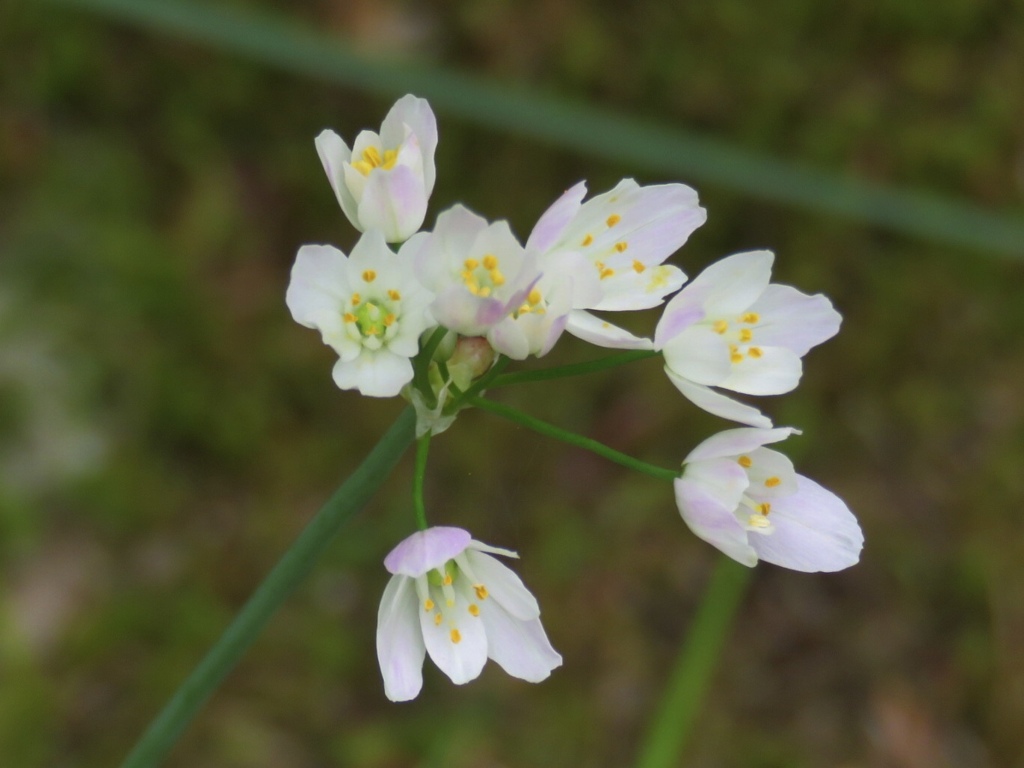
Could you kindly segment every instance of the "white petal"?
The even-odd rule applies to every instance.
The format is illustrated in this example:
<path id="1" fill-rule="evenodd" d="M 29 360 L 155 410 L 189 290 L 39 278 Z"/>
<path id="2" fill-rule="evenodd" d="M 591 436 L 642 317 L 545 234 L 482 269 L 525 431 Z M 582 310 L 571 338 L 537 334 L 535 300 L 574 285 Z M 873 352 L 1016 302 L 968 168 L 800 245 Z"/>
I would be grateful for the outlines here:
<path id="1" fill-rule="evenodd" d="M 381 132 L 381 139 L 385 148 L 395 149 L 405 140 L 405 128 L 407 127 L 419 144 L 421 152 L 426 194 L 429 197 L 434 185 L 436 171 L 434 158 L 438 141 L 438 135 L 436 119 L 428 102 L 424 99 L 407 94 L 395 103 L 382 123 Z"/>
<path id="2" fill-rule="evenodd" d="M 705 386 L 694 383 L 676 375 L 666 367 L 666 373 L 670 380 L 685 397 L 702 409 L 717 416 L 752 426 L 767 429 L 772 427 L 772 421 L 755 408 L 736 401 Z"/>
<path id="3" fill-rule="evenodd" d="M 685 459 L 684 463 L 699 461 L 712 458 L 734 457 L 748 453 L 764 445 L 781 441 L 793 434 L 799 434 L 799 430 L 787 426 L 773 429 L 741 428 L 727 430 L 716 434 L 700 443 Z"/>
<path id="4" fill-rule="evenodd" d="M 390 573 L 414 577 L 419 577 L 431 570 L 439 568 L 445 563 L 463 552 L 472 541 L 470 534 L 463 529 L 446 526 L 436 526 L 413 533 L 393 548 L 384 561 L 385 566 Z"/>
<path id="5" fill-rule="evenodd" d="M 720 387 L 745 394 L 760 395 L 770 395 L 781 394 L 793 390 L 798 384 L 802 374 L 802 365 L 801 358 L 791 350 L 781 347 L 759 347 L 760 357 L 745 356 L 740 362 L 734 363 L 728 376 L 716 384 Z M 740 353 L 744 353 L 744 348 L 740 347 Z"/>
<path id="6" fill-rule="evenodd" d="M 683 519 L 692 532 L 741 564 L 751 567 L 757 563 L 757 554 L 750 545 L 746 531 L 738 521 L 733 510 L 722 505 L 720 500 L 708 494 L 706 486 L 693 481 L 691 477 L 685 476 L 674 481 L 676 501 Z M 735 465 L 738 470 L 743 471 L 739 466 Z"/>
<path id="7" fill-rule="evenodd" d="M 836 312 L 828 298 L 820 294 L 809 296 L 787 285 L 771 284 L 749 310 L 761 316 L 753 332 L 758 344 L 786 347 L 801 357 L 813 347 L 829 339 L 838 332 L 842 319 L 840 314 Z"/>
<path id="8" fill-rule="evenodd" d="M 682 477 L 690 487 L 699 489 L 704 496 L 714 501 L 721 507 L 731 512 L 739 507 L 744 494 L 750 484 L 745 470 L 737 461 L 735 457 L 724 457 L 687 463 L 684 465 Z"/>
<path id="9" fill-rule="evenodd" d="M 804 572 L 839 571 L 857 563 L 863 544 L 863 535 L 856 519 L 842 500 L 810 479 L 797 474 L 798 493 L 773 501 L 770 518 L 775 528 L 770 535 L 751 535 L 752 544 L 763 560 L 788 568 Z"/>
<path id="10" fill-rule="evenodd" d="M 648 350 L 654 348 L 650 339 L 639 337 L 627 331 L 583 310 L 573 310 L 569 313 L 566 329 L 571 334 L 583 340 L 602 347 L 617 349 L 637 349 Z"/>
<path id="11" fill-rule="evenodd" d="M 539 616 L 540 612 L 539 606 L 534 596 L 529 591 L 518 576 L 509 568 L 488 554 L 470 548 L 466 550 L 465 556 L 471 567 L 475 578 L 487 588 L 489 596 L 483 603 L 493 600 L 499 604 L 515 618 L 523 620 L 530 620 Z"/>
<path id="12" fill-rule="evenodd" d="M 769 284 L 774 256 L 770 251 L 751 251 L 730 256 L 710 265 L 684 289 L 684 293 L 689 291 L 700 297 L 708 318 L 730 317 L 746 311 L 761 295 Z"/>
<path id="13" fill-rule="evenodd" d="M 342 325 L 342 306 L 350 291 L 346 274 L 346 256 L 339 249 L 326 245 L 304 245 L 298 250 L 286 295 L 286 303 L 295 321 L 307 327 L 323 329 L 337 333 Z"/>
<path id="14" fill-rule="evenodd" d="M 423 178 L 417 175 L 412 168 L 404 165 L 397 165 L 389 171 L 375 169 L 367 179 L 358 208 L 359 220 L 364 230 L 377 230 L 382 232 L 388 242 L 398 242 L 406 240 L 418 231 L 425 218 L 427 206 L 427 195 Z"/>
<path id="15" fill-rule="evenodd" d="M 315 147 L 331 186 L 342 209 L 352 224 L 358 228 L 358 217 L 357 204 L 348 188 L 345 179 L 344 166 L 350 162 L 352 154 L 347 144 L 333 131 L 328 129 L 321 132 L 315 139 Z"/>
<path id="16" fill-rule="evenodd" d="M 553 246 L 568 224 L 578 212 L 581 206 L 582 200 L 586 193 L 586 181 L 581 181 L 569 189 L 544 212 L 538 221 L 530 235 L 525 248 L 545 251 Z"/>
<path id="17" fill-rule="evenodd" d="M 746 470 L 750 485 L 746 493 L 754 500 L 760 502 L 769 501 L 774 505 L 779 498 L 797 493 L 797 476 L 792 461 L 785 455 L 767 448 L 758 448 L 745 454 L 751 463 Z"/>
<path id="18" fill-rule="evenodd" d="M 335 365 L 332 372 L 336 385 L 342 390 L 357 389 L 364 395 L 374 397 L 392 397 L 398 395 L 403 387 L 412 380 L 414 372 L 411 360 L 384 349 L 373 352 L 364 348 L 357 358 L 347 361 L 340 359 Z"/>
<path id="19" fill-rule="evenodd" d="M 681 332 L 704 319 L 705 313 L 701 296 L 690 290 L 692 285 L 675 296 L 666 306 L 658 323 L 654 337 L 655 349 L 661 350 L 671 342 Z"/>
<path id="20" fill-rule="evenodd" d="M 662 350 L 667 368 L 678 376 L 698 384 L 707 385 L 718 385 L 729 377 L 733 367 L 728 346 L 721 336 L 710 328 L 703 325 L 693 325 L 677 334 Z"/>
<path id="21" fill-rule="evenodd" d="M 488 656 L 501 666 L 509 675 L 531 682 L 539 682 L 547 678 L 553 670 L 562 664 L 562 657 L 552 647 L 544 631 L 539 618 L 527 621 L 518 620 L 507 613 L 497 604 L 481 605 L 481 616 L 487 633 Z"/>
<path id="22" fill-rule="evenodd" d="M 487 641 L 485 627 L 480 618 L 469 613 L 469 601 L 463 590 L 455 589 L 454 606 L 448 606 L 443 599 L 435 600 L 436 606 L 440 609 L 443 619 L 440 624 L 435 624 L 433 612 L 419 610 L 418 614 L 426 648 L 435 664 L 456 684 L 464 684 L 478 677 L 487 659 Z"/>
<path id="23" fill-rule="evenodd" d="M 685 273 L 675 265 L 655 265 L 646 267 L 640 274 L 632 265 L 617 270 L 615 275 L 601 282 L 604 289 L 604 297 L 590 308 L 608 311 L 633 311 L 647 309 L 660 305 L 666 296 L 679 290 L 687 280 Z"/>
<path id="24" fill-rule="evenodd" d="M 425 654 L 425 647 L 418 617 L 418 602 L 412 579 L 402 576 L 392 576 L 384 591 L 379 609 L 376 640 L 378 657 L 386 695 L 392 701 L 407 701 L 416 697 L 422 688 L 422 667 Z"/>

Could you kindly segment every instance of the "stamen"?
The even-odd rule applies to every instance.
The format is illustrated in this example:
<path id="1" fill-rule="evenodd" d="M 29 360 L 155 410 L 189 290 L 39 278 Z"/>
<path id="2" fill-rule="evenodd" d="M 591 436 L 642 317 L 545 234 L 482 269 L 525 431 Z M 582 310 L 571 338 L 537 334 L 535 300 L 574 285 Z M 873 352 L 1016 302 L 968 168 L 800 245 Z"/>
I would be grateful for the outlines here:
<path id="1" fill-rule="evenodd" d="M 753 335 L 751 329 L 745 328 L 740 330 L 740 342 L 748 342 L 752 340 Z"/>
<path id="2" fill-rule="evenodd" d="M 713 329 L 716 333 L 720 334 L 724 334 L 727 332 L 729 325 L 727 321 L 723 320 L 717 320 L 713 325 Z"/>
<path id="3" fill-rule="evenodd" d="M 742 321 L 749 324 L 755 324 L 759 322 L 760 318 L 758 313 L 750 312 L 743 315 Z"/>
<path id="4" fill-rule="evenodd" d="M 453 583 L 453 579 L 450 572 L 445 571 L 442 581 L 443 585 L 449 586 Z"/>
<path id="5" fill-rule="evenodd" d="M 530 292 L 527 297 L 527 300 L 530 305 L 535 305 L 539 304 L 542 300 L 542 294 L 538 289 L 534 288 Z"/>
<path id="6" fill-rule="evenodd" d="M 480 613 L 479 607 L 475 604 L 471 604 L 468 606 L 468 610 L 471 615 L 475 617 L 479 617 Z"/>
<path id="7" fill-rule="evenodd" d="M 474 270 L 480 265 L 479 261 L 473 258 L 468 258 L 464 261 L 464 265 L 467 270 Z"/>
<path id="8" fill-rule="evenodd" d="M 591 234 L 587 234 L 583 240 L 581 244 L 584 247 L 588 246 L 592 244 L 594 239 Z"/>
<path id="9" fill-rule="evenodd" d="M 390 313 L 385 316 L 383 323 L 384 322 L 385 327 L 390 327 L 396 320 L 396 316 L 392 313 Z"/>
<path id="10" fill-rule="evenodd" d="M 364 334 L 368 336 L 376 336 L 380 334 L 380 330 L 379 326 L 375 325 L 371 325 L 369 328 L 364 331 Z"/>
<path id="11" fill-rule="evenodd" d="M 762 516 L 755 515 L 751 515 L 748 520 L 748 524 L 754 528 L 762 528 L 760 529 L 769 528 L 772 524 L 768 519 Z"/>
<path id="12" fill-rule="evenodd" d="M 370 163 L 374 167 L 381 165 L 381 157 L 376 147 L 370 146 L 362 152 L 363 161 Z"/>
<path id="13" fill-rule="evenodd" d="M 461 642 L 461 635 L 458 629 L 454 628 L 450 632 L 450 639 L 453 644 L 457 644 Z"/>
<path id="14" fill-rule="evenodd" d="M 750 347 L 747 353 L 749 357 L 756 358 L 761 358 L 763 353 L 759 347 Z"/>
<path id="15" fill-rule="evenodd" d="M 641 274 L 646 270 L 646 266 L 638 260 L 633 260 L 632 267 L 636 273 Z"/>
<path id="16" fill-rule="evenodd" d="M 343 316 L 344 322 L 349 323 L 357 322 L 357 316 L 349 312 L 345 312 Z"/>
<path id="17" fill-rule="evenodd" d="M 351 302 L 354 307 L 359 305 L 361 301 L 361 297 L 359 293 L 353 293 L 351 297 Z"/>
<path id="18" fill-rule="evenodd" d="M 744 468 L 750 468 L 753 464 L 752 460 L 749 456 L 743 455 L 737 458 L 737 462 Z"/>
<path id="19" fill-rule="evenodd" d="M 424 603 L 424 610 L 428 612 L 432 611 L 435 606 L 434 601 L 428 598 Z"/>
<path id="20" fill-rule="evenodd" d="M 621 253 L 627 250 L 628 244 L 625 240 L 615 244 L 614 248 L 617 252 Z"/>
<path id="21" fill-rule="evenodd" d="M 478 599 L 483 600 L 487 599 L 489 594 L 487 588 L 482 584 L 474 584 L 473 587 L 475 592 Z"/>
<path id="22" fill-rule="evenodd" d="M 388 297 L 393 301 L 397 301 L 401 300 L 401 295 L 398 290 L 390 289 L 387 293 Z"/>
<path id="23" fill-rule="evenodd" d="M 443 618 L 441 613 L 440 611 L 435 614 L 434 620 L 435 626 L 440 626 L 441 622 L 442 624 Z"/>
<path id="24" fill-rule="evenodd" d="M 610 277 L 615 274 L 615 270 L 611 268 L 601 268 L 599 274 L 600 279 L 605 279 Z"/>
<path id="25" fill-rule="evenodd" d="M 764 482 L 764 486 L 771 488 L 780 485 L 781 479 L 777 476 L 773 476 L 768 478 Z"/>
<path id="26" fill-rule="evenodd" d="M 367 269 L 362 274 L 362 278 L 365 282 L 370 283 L 374 281 L 377 277 L 377 273 L 371 269 Z"/>
<path id="27" fill-rule="evenodd" d="M 606 219 L 606 223 L 609 228 L 614 226 L 621 220 L 621 216 L 617 214 L 612 214 Z"/>
<path id="28" fill-rule="evenodd" d="M 738 352 L 738 347 L 735 345 L 729 345 L 730 354 L 730 358 L 733 363 L 737 363 L 742 362 L 744 358 L 742 354 Z"/>
<path id="29" fill-rule="evenodd" d="M 758 505 L 758 510 L 762 516 L 768 516 L 771 510 L 771 505 L 769 502 L 765 502 Z"/>
<path id="30" fill-rule="evenodd" d="M 486 254 L 483 259 L 483 263 L 484 267 L 488 270 L 494 270 L 498 267 L 499 263 L 498 259 L 495 255 L 491 254 Z"/>

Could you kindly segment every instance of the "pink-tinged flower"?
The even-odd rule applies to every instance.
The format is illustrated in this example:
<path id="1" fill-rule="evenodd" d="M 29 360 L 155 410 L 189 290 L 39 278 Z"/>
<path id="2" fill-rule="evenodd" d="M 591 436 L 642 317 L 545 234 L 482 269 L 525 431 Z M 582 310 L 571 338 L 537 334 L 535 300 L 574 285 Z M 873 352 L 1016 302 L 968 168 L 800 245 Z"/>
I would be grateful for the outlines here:
<path id="1" fill-rule="evenodd" d="M 427 101 L 408 94 L 397 101 L 383 121 L 379 135 L 366 129 L 358 135 L 351 149 L 333 130 L 324 130 L 314 141 L 325 171 L 342 209 L 352 224 L 361 231 L 380 231 L 388 242 L 402 242 L 419 230 L 425 218 L 428 200 L 435 181 L 434 156 L 438 139 L 435 117 Z"/>
<path id="2" fill-rule="evenodd" d="M 527 242 L 527 248 L 539 252 L 538 264 L 549 286 L 562 282 L 573 293 L 566 330 L 581 338 L 602 346 L 617 348 L 651 348 L 651 343 L 598 318 L 585 310 L 621 311 L 647 309 L 658 305 L 684 284 L 686 277 L 678 267 L 663 262 L 686 242 L 690 234 L 706 220 L 706 211 L 699 206 L 696 192 L 682 183 L 641 187 L 632 179 L 623 179 L 614 189 L 583 202 L 587 187 L 583 181 L 568 190 L 541 217 Z"/>
<path id="3" fill-rule="evenodd" d="M 393 397 L 413 378 L 412 357 L 418 353 L 420 334 L 434 323 L 427 310 L 433 295 L 419 285 L 401 257 L 391 251 L 378 231 L 364 233 L 348 257 L 335 247 L 324 245 L 306 245 L 299 249 L 286 295 L 286 302 L 295 320 L 303 325 L 320 331 L 324 340 L 340 357 L 333 370 L 334 381 L 340 389 L 356 389 L 366 396 Z"/>
<path id="4" fill-rule="evenodd" d="M 438 324 L 463 336 L 486 336 L 499 323 L 523 305 L 539 277 L 534 256 L 523 249 L 504 220 L 492 224 L 459 204 L 440 214 L 433 232 L 416 234 L 403 249 L 403 255 L 408 250 L 418 279 L 436 295 L 431 310 Z M 499 352 L 507 351 L 496 345 Z"/>
<path id="5" fill-rule="evenodd" d="M 422 688 L 422 666 L 426 653 L 455 684 L 464 684 L 478 677 L 490 657 L 509 674 L 530 682 L 542 682 L 563 660 L 551 646 L 541 624 L 538 602 L 514 573 L 490 554 L 517 557 L 516 553 L 475 542 L 467 531 L 452 527 L 435 527 L 409 535 L 384 559 L 386 569 L 393 574 L 384 591 L 378 615 L 377 651 L 387 697 L 394 702 L 414 699 Z"/>
<path id="6" fill-rule="evenodd" d="M 789 286 L 769 283 L 774 255 L 766 250 L 732 255 L 708 267 L 667 304 L 655 332 L 654 347 L 663 353 L 668 377 L 684 396 L 705 410 L 728 419 L 760 428 L 771 428 L 771 421 L 755 408 L 736 401 L 710 388 L 715 387 L 752 395 L 782 394 L 796 388 L 802 373 L 802 355 L 837 333 L 842 319 L 823 294 L 808 296 Z"/>
<path id="7" fill-rule="evenodd" d="M 683 520 L 694 533 L 740 563 L 752 568 L 759 559 L 803 572 L 839 571 L 857 563 L 863 544 L 863 535 L 856 519 L 841 499 L 811 480 L 796 473 L 790 460 L 782 454 L 762 446 L 784 439 L 797 431 L 791 428 L 762 429 L 738 428 L 717 434 L 701 443 L 685 458 L 683 475 L 675 481 L 675 495 Z"/>

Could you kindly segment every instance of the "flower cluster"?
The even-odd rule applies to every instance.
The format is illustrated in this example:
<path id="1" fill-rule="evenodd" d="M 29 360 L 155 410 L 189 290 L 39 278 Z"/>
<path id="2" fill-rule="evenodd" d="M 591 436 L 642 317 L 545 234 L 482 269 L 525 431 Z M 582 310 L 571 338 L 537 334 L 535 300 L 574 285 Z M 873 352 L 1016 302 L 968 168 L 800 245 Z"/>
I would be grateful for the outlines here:
<path id="1" fill-rule="evenodd" d="M 798 431 L 775 427 L 761 411 L 726 394 L 775 395 L 793 391 L 802 376 L 802 356 L 837 333 L 841 319 L 827 298 L 771 282 L 772 252 L 740 252 L 711 265 L 689 283 L 681 268 L 666 262 L 707 219 L 696 192 L 682 183 L 642 186 L 630 178 L 588 200 L 584 181 L 570 188 L 545 211 L 523 244 L 505 221 L 490 222 L 460 204 L 440 213 L 430 231 L 423 228 L 435 179 L 436 120 L 426 100 L 407 95 L 394 104 L 377 133 L 365 129 L 350 146 L 333 131 L 324 130 L 314 144 L 344 215 L 362 234 L 349 255 L 330 245 L 305 245 L 298 251 L 286 297 L 294 320 L 317 331 L 338 356 L 332 373 L 337 386 L 374 397 L 404 396 L 417 410 L 417 435 L 424 439 L 445 430 L 489 378 L 496 362 L 546 356 L 564 332 L 603 348 L 646 351 L 663 359 L 666 376 L 685 398 L 708 412 L 746 426 L 721 432 L 698 445 L 686 458 L 675 480 L 675 499 L 684 522 L 698 536 L 748 567 L 760 559 L 800 571 L 837 571 L 857 562 L 863 539 L 857 521 L 839 498 L 796 472 L 787 457 L 766 447 Z M 537 602 L 516 576 L 491 555 L 516 556 L 473 540 L 465 530 L 447 527 L 424 528 L 400 543 L 384 561 L 392 576 L 381 603 L 376 644 L 387 696 L 396 702 L 418 695 L 426 652 L 455 684 L 475 679 L 489 657 L 515 677 L 539 682 L 561 663 L 541 627 Z M 652 339 L 633 334 L 597 313 L 650 309 L 665 305 Z"/>

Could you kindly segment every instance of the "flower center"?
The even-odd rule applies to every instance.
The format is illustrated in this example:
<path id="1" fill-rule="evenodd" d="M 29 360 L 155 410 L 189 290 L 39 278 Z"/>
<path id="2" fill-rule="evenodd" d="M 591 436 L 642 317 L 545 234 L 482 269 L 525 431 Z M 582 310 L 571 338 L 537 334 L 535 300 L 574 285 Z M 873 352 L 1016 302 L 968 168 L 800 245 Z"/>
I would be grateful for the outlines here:
<path id="1" fill-rule="evenodd" d="M 401 298 L 400 293 L 393 289 L 386 292 L 386 298 L 363 299 L 359 293 L 353 293 L 350 298 L 350 309 L 343 314 L 343 320 L 350 337 L 360 342 L 364 347 L 373 351 L 379 349 L 398 332 L 398 313 L 395 305 Z M 375 275 L 366 282 L 371 282 Z M 364 279 L 368 277 L 369 270 Z"/>
<path id="2" fill-rule="evenodd" d="M 460 275 L 469 292 L 476 296 L 484 298 L 489 297 L 495 289 L 503 285 L 507 281 L 500 268 L 500 260 L 493 254 L 486 254 L 482 259 L 468 258 L 464 261 L 463 270 Z"/>
<path id="3" fill-rule="evenodd" d="M 542 315 L 546 313 L 546 308 L 543 297 L 539 289 L 533 288 L 527 296 L 525 302 L 513 313 L 513 317 L 517 318 L 522 315 L 531 314 Z"/>
<path id="4" fill-rule="evenodd" d="M 351 163 L 353 167 L 363 175 L 368 176 L 372 170 L 379 167 L 385 170 L 391 170 L 396 164 L 398 154 L 396 150 L 385 150 L 382 158 L 379 150 L 375 147 L 371 146 L 363 150 L 362 155 L 362 159 Z"/>
<path id="5" fill-rule="evenodd" d="M 740 363 L 749 358 L 759 358 L 763 356 L 763 350 L 757 346 L 750 346 L 754 338 L 754 328 L 760 321 L 760 316 L 754 312 L 747 312 L 731 320 L 719 319 L 711 323 L 711 328 L 729 342 L 730 361 L 734 363 Z"/>
<path id="6" fill-rule="evenodd" d="M 416 581 L 417 590 L 424 611 L 433 614 L 433 624 L 438 627 L 447 625 L 449 641 L 456 645 L 461 642 L 460 622 L 467 614 L 472 618 L 479 618 L 481 610 L 478 603 L 487 600 L 489 595 L 486 585 L 476 580 L 464 555 L 459 555 L 456 560 L 448 561 L 443 567 L 431 571 Z M 472 590 L 472 598 L 467 595 L 467 587 Z"/>

